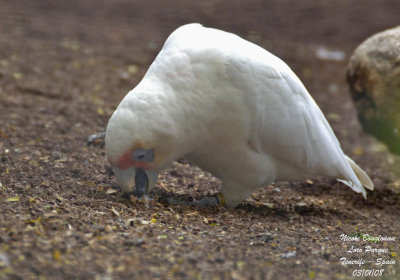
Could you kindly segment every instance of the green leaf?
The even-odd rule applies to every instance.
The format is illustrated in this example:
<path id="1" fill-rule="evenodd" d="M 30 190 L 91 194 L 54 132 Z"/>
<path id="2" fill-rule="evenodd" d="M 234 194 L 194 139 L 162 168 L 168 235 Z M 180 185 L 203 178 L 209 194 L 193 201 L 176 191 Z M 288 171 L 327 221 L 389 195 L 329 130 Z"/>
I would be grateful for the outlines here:
<path id="1" fill-rule="evenodd" d="M 10 197 L 5 200 L 8 202 L 16 202 L 20 200 L 20 197 L 18 196 L 13 196 L 15 197 Z"/>

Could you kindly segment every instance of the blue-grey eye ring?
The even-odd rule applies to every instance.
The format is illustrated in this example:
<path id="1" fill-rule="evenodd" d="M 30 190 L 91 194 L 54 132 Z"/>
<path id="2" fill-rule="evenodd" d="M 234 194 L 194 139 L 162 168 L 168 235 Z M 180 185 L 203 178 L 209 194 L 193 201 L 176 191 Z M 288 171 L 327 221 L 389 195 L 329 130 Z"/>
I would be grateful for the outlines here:
<path id="1" fill-rule="evenodd" d="M 137 161 L 152 162 L 154 159 L 154 154 L 153 149 L 148 149 L 138 148 L 133 151 L 132 156 L 133 160 Z"/>

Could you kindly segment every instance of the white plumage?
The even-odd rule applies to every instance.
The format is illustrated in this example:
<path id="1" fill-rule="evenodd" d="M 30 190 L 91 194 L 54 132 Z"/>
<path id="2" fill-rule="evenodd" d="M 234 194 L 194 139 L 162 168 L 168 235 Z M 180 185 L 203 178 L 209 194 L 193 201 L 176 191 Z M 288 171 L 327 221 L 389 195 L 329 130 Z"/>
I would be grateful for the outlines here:
<path id="1" fill-rule="evenodd" d="M 106 153 L 114 168 L 122 189 L 132 191 L 136 167 L 146 171 L 157 172 L 179 157 L 184 156 L 191 162 L 212 173 L 223 180 L 222 193 L 228 207 L 236 206 L 258 188 L 279 180 L 302 180 L 319 176 L 327 176 L 340 179 L 355 191 L 366 196 L 365 188 L 374 189 L 371 180 L 355 163 L 344 154 L 330 126 L 317 105 L 298 78 L 284 62 L 264 49 L 233 34 L 195 24 L 189 24 L 179 28 L 171 34 L 141 82 L 126 95 L 109 121 L 106 133 Z M 154 152 L 154 160 L 144 162 L 130 156 L 138 148 Z M 151 191 L 151 185 L 145 191 Z"/>

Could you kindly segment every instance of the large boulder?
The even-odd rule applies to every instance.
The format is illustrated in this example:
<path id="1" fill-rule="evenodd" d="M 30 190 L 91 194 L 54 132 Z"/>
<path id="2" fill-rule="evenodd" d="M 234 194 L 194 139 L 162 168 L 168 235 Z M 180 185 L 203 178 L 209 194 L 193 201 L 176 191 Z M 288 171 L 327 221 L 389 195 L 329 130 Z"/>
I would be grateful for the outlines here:
<path id="1" fill-rule="evenodd" d="M 399 26 L 377 34 L 364 41 L 354 52 L 349 63 L 347 73 L 347 81 L 350 86 L 351 95 L 357 110 L 359 120 L 365 132 L 370 134 L 386 144 L 391 152 L 400 154 L 400 26 Z"/>

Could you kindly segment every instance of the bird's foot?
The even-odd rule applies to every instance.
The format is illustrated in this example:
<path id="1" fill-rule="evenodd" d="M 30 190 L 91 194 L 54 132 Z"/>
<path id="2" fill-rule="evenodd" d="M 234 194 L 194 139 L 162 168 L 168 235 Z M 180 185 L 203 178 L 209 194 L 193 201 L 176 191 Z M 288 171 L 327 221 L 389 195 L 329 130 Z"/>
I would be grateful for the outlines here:
<path id="1" fill-rule="evenodd" d="M 100 147 L 104 147 L 105 143 L 105 137 L 106 133 L 105 132 L 101 132 L 99 133 L 98 133 L 91 135 L 87 138 L 86 143 L 88 146 L 93 144 L 98 143 L 102 146 Z"/>
<path id="2" fill-rule="evenodd" d="M 187 206 L 208 207 L 217 206 L 219 205 L 224 206 L 223 202 L 221 201 L 220 197 L 221 193 L 217 195 L 212 196 L 208 197 L 205 197 L 199 200 L 186 201 L 178 198 L 176 197 L 167 197 L 161 198 L 160 197 L 159 202 L 169 205 L 182 205 Z"/>

